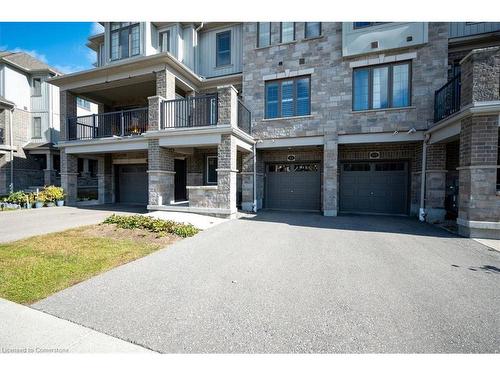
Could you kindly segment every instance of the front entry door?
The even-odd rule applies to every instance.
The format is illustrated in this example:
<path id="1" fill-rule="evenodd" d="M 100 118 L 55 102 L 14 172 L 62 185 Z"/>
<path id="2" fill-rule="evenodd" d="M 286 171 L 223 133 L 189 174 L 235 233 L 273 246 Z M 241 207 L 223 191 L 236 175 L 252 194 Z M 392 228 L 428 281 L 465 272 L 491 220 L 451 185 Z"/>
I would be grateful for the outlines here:
<path id="1" fill-rule="evenodd" d="M 175 191 L 174 195 L 175 201 L 183 201 L 187 200 L 186 184 L 187 182 L 186 159 L 174 159 L 175 182 L 174 180 L 175 186 Z"/>

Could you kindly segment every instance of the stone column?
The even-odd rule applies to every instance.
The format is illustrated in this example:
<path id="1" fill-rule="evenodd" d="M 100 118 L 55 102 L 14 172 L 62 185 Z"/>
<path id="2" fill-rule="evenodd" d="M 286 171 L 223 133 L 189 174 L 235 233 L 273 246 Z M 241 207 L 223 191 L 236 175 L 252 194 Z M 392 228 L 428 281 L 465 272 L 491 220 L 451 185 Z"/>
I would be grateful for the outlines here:
<path id="1" fill-rule="evenodd" d="M 67 119 L 73 117 L 77 117 L 77 111 L 76 96 L 72 92 L 68 91 L 60 91 L 60 135 L 59 140 L 63 141 L 67 140 Z"/>
<path id="2" fill-rule="evenodd" d="M 53 156 L 51 152 L 49 151 L 46 155 L 46 169 L 44 169 L 44 185 L 47 186 L 53 185 L 55 182 L 56 172 L 53 168 Z"/>
<path id="3" fill-rule="evenodd" d="M 236 200 L 237 184 L 236 177 L 237 171 L 236 167 L 237 159 L 237 150 L 234 136 L 227 134 L 221 135 L 221 142 L 218 146 L 218 163 L 217 174 L 218 178 L 217 199 L 218 207 L 227 210 L 229 216 L 233 216 L 237 213 Z"/>
<path id="4" fill-rule="evenodd" d="M 160 96 L 168 100 L 175 99 L 175 75 L 168 70 L 164 69 L 159 71 L 155 73 L 156 77 L 156 96 Z"/>
<path id="5" fill-rule="evenodd" d="M 252 211 L 254 203 L 254 157 L 253 153 L 244 153 L 242 156 L 242 169 L 241 173 L 242 181 L 242 209 L 245 211 Z"/>
<path id="6" fill-rule="evenodd" d="M 174 179 L 175 175 L 174 166 L 174 150 L 160 147 L 158 139 L 150 139 L 148 142 L 148 170 L 149 192 L 149 205 L 153 206 L 170 204 L 174 202 Z"/>
<path id="7" fill-rule="evenodd" d="M 338 204 L 338 138 L 336 133 L 332 134 L 325 134 L 324 139 L 323 170 L 323 194 L 322 198 L 323 204 L 323 216 L 337 216 Z"/>
<path id="8" fill-rule="evenodd" d="M 445 202 L 446 184 L 446 143 L 435 143 L 427 146 L 426 177 L 425 197 L 426 221 L 433 223 L 444 220 L 446 212 L 444 206 Z"/>
<path id="9" fill-rule="evenodd" d="M 230 125 L 237 128 L 237 118 L 238 114 L 237 112 L 238 104 L 237 91 L 234 86 L 230 85 L 226 85 L 217 87 L 218 99 L 218 118 L 217 125 Z"/>
<path id="10" fill-rule="evenodd" d="M 473 237 L 495 238 L 500 239 L 500 196 L 496 189 L 497 173 L 499 122 L 498 115 L 484 115 L 482 116 L 472 116 L 462 119 L 461 123 L 460 144 L 459 190 L 459 212 L 457 222 L 460 234 Z"/>
<path id="11" fill-rule="evenodd" d="M 77 155 L 67 154 L 63 148 L 60 153 L 61 169 L 61 187 L 63 188 L 66 195 L 66 205 L 75 205 L 77 201 L 77 189 L 78 185 L 77 181 L 78 175 L 77 169 L 78 169 Z"/>
<path id="12" fill-rule="evenodd" d="M 114 192 L 113 185 L 113 175 L 112 154 L 104 154 L 104 156 L 98 159 L 98 171 L 97 175 L 98 179 L 98 199 L 100 204 L 113 203 L 115 200 L 113 192 Z"/>

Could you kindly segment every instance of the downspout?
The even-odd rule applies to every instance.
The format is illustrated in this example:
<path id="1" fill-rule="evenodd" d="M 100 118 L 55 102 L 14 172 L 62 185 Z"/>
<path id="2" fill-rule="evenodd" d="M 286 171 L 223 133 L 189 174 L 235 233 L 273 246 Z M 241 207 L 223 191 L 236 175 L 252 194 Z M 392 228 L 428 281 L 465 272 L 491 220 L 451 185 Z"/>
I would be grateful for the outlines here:
<path id="1" fill-rule="evenodd" d="M 9 189 L 10 193 L 13 193 L 14 189 L 14 161 L 13 136 L 12 115 L 14 108 L 12 108 L 9 112 L 9 132 L 10 154 L 10 182 Z"/>
<path id="2" fill-rule="evenodd" d="M 426 175 L 426 164 L 427 146 L 430 139 L 430 134 L 426 134 L 423 144 L 422 159 L 421 183 L 420 199 L 419 220 L 423 223 L 426 219 L 425 204 L 425 197 Z"/>
<path id="3" fill-rule="evenodd" d="M 256 176 L 257 178 L 256 165 L 256 143 L 254 143 L 253 146 L 253 212 L 257 213 L 257 193 L 256 191 L 257 185 Z"/>

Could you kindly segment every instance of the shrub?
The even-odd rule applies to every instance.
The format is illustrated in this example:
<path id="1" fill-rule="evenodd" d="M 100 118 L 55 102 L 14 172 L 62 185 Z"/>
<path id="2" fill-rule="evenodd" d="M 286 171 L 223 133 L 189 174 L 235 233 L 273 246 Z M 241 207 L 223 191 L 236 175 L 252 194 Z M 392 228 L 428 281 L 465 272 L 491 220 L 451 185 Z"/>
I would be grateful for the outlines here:
<path id="1" fill-rule="evenodd" d="M 181 237 L 189 237 L 196 234 L 200 231 L 191 224 L 183 224 L 168 220 L 164 220 L 141 215 L 135 215 L 127 216 L 114 214 L 104 220 L 104 224 L 114 224 L 123 229 L 144 229 L 154 233 L 158 233 L 160 235 L 167 233 L 175 234 Z"/>
<path id="2" fill-rule="evenodd" d="M 16 204 L 21 205 L 25 204 L 27 202 L 28 196 L 24 191 L 18 191 L 10 194 L 5 200 L 8 203 Z"/>
<path id="3" fill-rule="evenodd" d="M 47 186 L 43 189 L 41 193 L 45 200 L 45 202 L 53 202 L 61 200 L 64 200 L 65 195 L 64 192 L 63 188 L 55 186 L 51 185 L 53 186 Z"/>

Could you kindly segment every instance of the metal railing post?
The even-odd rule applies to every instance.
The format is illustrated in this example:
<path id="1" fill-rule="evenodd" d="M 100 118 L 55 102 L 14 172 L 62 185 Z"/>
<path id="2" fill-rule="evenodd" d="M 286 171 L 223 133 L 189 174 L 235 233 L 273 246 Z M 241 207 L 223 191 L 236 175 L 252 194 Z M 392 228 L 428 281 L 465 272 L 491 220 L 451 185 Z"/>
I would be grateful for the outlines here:
<path id="1" fill-rule="evenodd" d="M 93 114 L 93 123 L 92 134 L 92 138 L 96 138 L 96 114 Z"/>
<path id="2" fill-rule="evenodd" d="M 125 135 L 124 122 L 124 114 L 123 109 L 120 113 L 120 117 L 121 131 L 121 136 L 124 136 Z"/>

